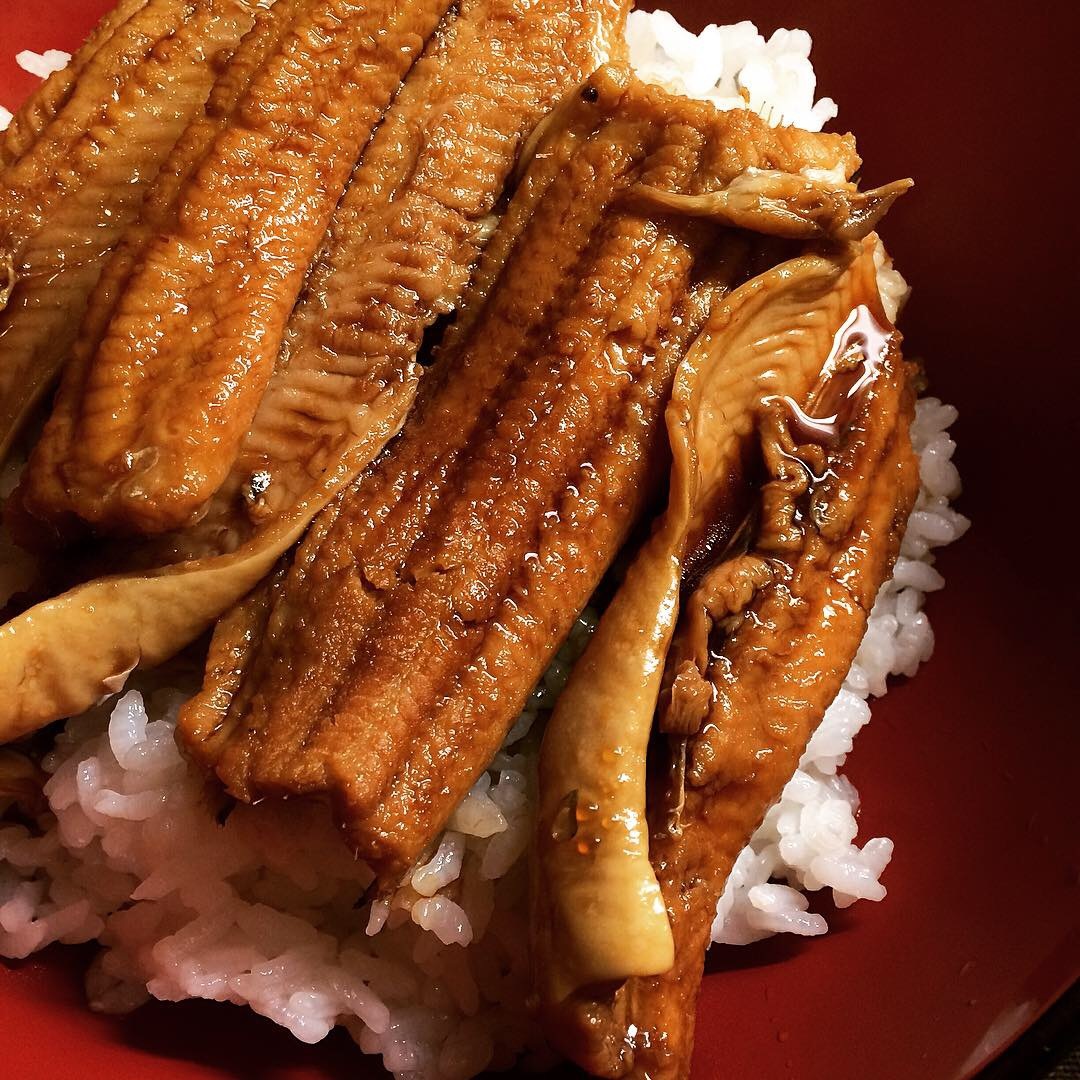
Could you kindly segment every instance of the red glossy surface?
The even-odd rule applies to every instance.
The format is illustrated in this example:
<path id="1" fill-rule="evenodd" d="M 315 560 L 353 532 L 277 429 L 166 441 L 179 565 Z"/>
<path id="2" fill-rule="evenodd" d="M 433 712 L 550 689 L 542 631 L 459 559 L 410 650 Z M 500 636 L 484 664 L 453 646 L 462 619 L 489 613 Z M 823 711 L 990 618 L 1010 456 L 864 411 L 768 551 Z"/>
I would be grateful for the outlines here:
<path id="1" fill-rule="evenodd" d="M 884 232 L 916 292 L 903 320 L 910 351 L 927 359 L 934 391 L 961 407 L 959 460 L 967 485 L 961 508 L 976 520 L 972 534 L 940 560 L 950 585 L 929 604 L 939 646 L 921 675 L 875 706 L 875 722 L 860 738 L 849 770 L 865 797 L 860 835 L 891 834 L 898 852 L 886 875 L 890 898 L 833 916 L 831 934 L 809 943 L 778 941 L 713 957 L 702 996 L 694 1077 L 944 1080 L 970 1073 L 1026 1027 L 1080 972 L 1080 869 L 1075 669 L 1078 601 L 1068 522 L 1076 513 L 1071 435 L 1076 431 L 1076 229 L 1070 173 L 1059 168 L 1073 139 L 1070 78 L 1077 27 L 1072 5 L 995 6 L 915 0 L 902 6 L 755 0 L 713 6 L 673 0 L 670 6 L 687 22 L 754 20 L 765 30 L 798 24 L 812 30 L 821 90 L 841 102 L 841 124 L 857 132 L 870 183 L 913 174 L 919 186 L 893 213 Z M 1 1074 L 23 1077 L 308 1078 L 373 1075 L 343 1036 L 309 1049 L 247 1012 L 204 1004 L 150 1007 L 123 1021 L 96 1017 L 83 1006 L 78 970 L 87 954 L 77 950 L 0 970 Z M 0 102 L 14 105 L 34 84 L 12 61 L 18 48 L 74 47 L 106 4 L 103 0 L 3 0 L 0 12 Z"/>

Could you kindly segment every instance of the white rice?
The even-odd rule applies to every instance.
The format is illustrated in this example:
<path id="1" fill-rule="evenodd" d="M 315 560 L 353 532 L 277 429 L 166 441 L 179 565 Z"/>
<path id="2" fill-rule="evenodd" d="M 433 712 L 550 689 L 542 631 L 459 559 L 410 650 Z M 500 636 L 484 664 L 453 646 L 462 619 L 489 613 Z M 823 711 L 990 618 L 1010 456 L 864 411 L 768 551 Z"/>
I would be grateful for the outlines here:
<path id="1" fill-rule="evenodd" d="M 721 109 L 751 108 L 775 126 L 788 125 L 818 131 L 838 113 L 836 104 L 828 97 L 815 103 L 816 77 L 810 58 L 811 38 L 807 31 L 778 29 L 767 41 L 749 21 L 727 26 L 708 25 L 698 36 L 686 31 L 666 10 L 649 13 L 634 11 L 628 16 L 627 37 L 631 62 L 640 77 L 688 96 L 710 100 Z"/>
<path id="2" fill-rule="evenodd" d="M 389 902 L 364 902 L 371 871 L 350 857 L 322 807 L 296 802 L 237 807 L 220 824 L 217 797 L 181 756 L 174 741 L 175 715 L 190 686 L 174 670 L 174 687 L 153 689 L 149 679 L 114 703 L 69 721 L 46 760 L 48 810 L 34 828 L 0 823 L 0 955 L 23 958 L 52 942 L 100 941 L 102 948 L 87 978 L 88 997 L 96 1010 L 128 1011 L 148 999 L 205 998 L 248 1005 L 308 1042 L 317 1042 L 338 1023 L 400 1078 L 457 1080 L 520 1060 L 543 1065 L 547 1052 L 524 1007 L 528 975 L 525 849 L 532 829 L 537 716 L 549 709 L 595 620 L 585 614 L 495 759 L 455 812 L 447 829 Z M 871 719 L 867 698 L 885 693 L 889 674 L 912 675 L 933 649 L 932 631 L 922 609 L 925 595 L 943 586 L 930 550 L 962 535 L 968 523 L 948 505 L 960 490 L 948 428 L 956 410 L 930 398 L 919 402 L 913 436 L 921 461 L 922 488 L 892 580 L 883 588 L 855 664 L 782 797 L 740 857 L 719 906 L 713 939 L 727 943 L 748 942 L 773 933 L 821 934 L 825 919 L 809 912 L 805 893 L 828 887 L 839 905 L 886 895 L 880 877 L 892 854 L 892 841 L 878 837 L 856 846 L 858 793 L 838 772 L 857 732 Z M 828 99 L 815 103 L 808 34 L 781 30 L 766 42 L 749 22 L 688 35 L 667 14 L 632 14 L 628 32 L 633 60 L 646 77 L 730 107 L 749 103 L 773 121 L 818 128 L 836 112 Z M 907 288 L 882 255 L 879 272 L 886 301 L 896 307 Z"/>
<path id="3" fill-rule="evenodd" d="M 39 54 L 26 49 L 16 55 L 16 64 L 25 71 L 41 79 L 46 79 L 53 73 L 63 70 L 71 60 L 71 54 L 60 50 L 51 49 Z"/>
<path id="4" fill-rule="evenodd" d="M 35 831 L 18 824 L 0 825 L 0 956 L 24 957 L 50 943 L 99 940 L 103 947 L 86 980 L 91 1005 L 102 1011 L 128 1011 L 152 996 L 166 1001 L 197 997 L 248 1005 L 311 1043 L 342 1023 L 366 1052 L 380 1053 L 387 1068 L 403 1077 L 470 1077 L 487 1067 L 508 1067 L 522 1054 L 543 1063 L 543 1042 L 522 1008 L 528 978 L 525 850 L 531 835 L 536 738 L 528 735 L 539 712 L 550 708 L 595 621 L 586 613 L 488 769 L 458 808 L 434 849 L 389 902 L 361 902 L 372 876 L 366 865 L 352 858 L 324 807 L 299 801 L 235 807 L 219 824 L 214 795 L 181 755 L 174 739 L 175 717 L 187 689 L 132 690 L 108 705 L 68 722 L 45 761 L 49 808 Z"/>

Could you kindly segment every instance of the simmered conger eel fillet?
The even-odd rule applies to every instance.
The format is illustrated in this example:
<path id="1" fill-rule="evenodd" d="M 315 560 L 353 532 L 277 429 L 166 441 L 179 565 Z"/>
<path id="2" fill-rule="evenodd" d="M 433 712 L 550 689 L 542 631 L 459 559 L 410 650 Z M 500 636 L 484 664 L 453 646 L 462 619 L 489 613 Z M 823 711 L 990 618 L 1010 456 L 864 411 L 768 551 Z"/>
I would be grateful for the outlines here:
<path id="1" fill-rule="evenodd" d="M 524 137 L 565 93 L 593 72 L 595 58 L 620 51 L 627 4 L 621 0 L 461 0 L 415 65 L 367 150 L 339 207 L 286 331 L 275 371 L 230 474 L 197 524 L 145 546 L 140 557 L 183 558 L 236 547 L 258 526 L 289 507 L 335 462 L 343 439 L 374 394 L 393 384 L 411 385 L 419 374 L 416 359 L 425 330 L 440 316 L 455 310 L 469 281 Z"/>
<path id="2" fill-rule="evenodd" d="M 78 268 L 88 282 L 95 279 L 78 332 L 57 334 L 56 324 L 68 314 L 57 301 L 56 284 L 37 289 L 42 295 L 35 305 L 36 322 L 24 319 L 19 329 L 27 351 L 36 350 L 35 370 L 44 375 L 43 354 L 67 357 L 68 373 L 62 382 L 53 405 L 54 417 L 66 417 L 78 411 L 78 397 L 82 392 L 85 373 L 105 337 L 123 294 L 139 271 L 152 245 L 175 224 L 190 179 L 206 158 L 216 138 L 232 122 L 253 81 L 269 58 L 276 52 L 304 7 L 307 0 L 263 0 L 255 15 L 254 25 L 227 62 L 216 66 L 218 74 L 205 103 L 183 132 L 147 193 L 139 215 L 129 222 L 99 273 L 91 263 Z M 17 539 L 29 549 L 53 539 L 49 527 L 41 523 L 26 506 L 22 488 L 6 507 L 9 525 Z M 48 472 L 40 479 L 43 485 L 59 478 Z M 26 484 L 33 485 L 30 472 Z"/>
<path id="3" fill-rule="evenodd" d="M 674 454 L 672 494 L 664 519 L 638 556 L 560 699 L 546 733 L 541 761 L 534 964 L 542 1019 L 554 1045 L 593 1074 L 675 1080 L 689 1074 L 696 997 L 716 904 L 732 865 L 790 776 L 854 658 L 879 586 L 890 571 L 917 486 L 917 465 L 907 436 L 912 413 L 911 370 L 882 311 L 876 279 L 876 236 L 807 252 L 752 279 L 718 304 L 678 371 L 668 418 Z M 641 652 L 638 638 L 611 625 L 630 603 L 639 635 L 672 625 L 669 567 L 680 559 L 680 541 L 686 544 L 683 612 L 666 660 L 627 670 L 624 658 Z M 743 474 L 757 456 L 767 482 L 756 501 Z M 658 695 L 660 720 L 646 786 L 645 750 Z M 651 874 L 632 863 L 647 835 Z M 644 732 L 624 730 L 641 697 Z M 620 829 L 624 819 L 635 822 L 635 843 L 629 846 Z M 645 893 L 661 901 L 644 909 Z M 618 683 L 608 674 L 623 665 Z"/>
<path id="4" fill-rule="evenodd" d="M 630 1049 L 622 1069 L 597 1072 L 662 1080 L 686 1080 L 690 1073 L 695 1003 L 717 903 L 733 863 L 795 771 L 808 740 L 841 687 L 861 642 L 878 589 L 891 572 L 918 489 L 918 462 L 908 436 L 914 409 L 914 366 L 905 362 L 875 298 L 870 298 L 838 335 L 838 346 L 807 404 L 774 399 L 762 410 L 760 430 L 768 480 L 761 493 L 759 522 L 749 546 L 708 571 L 690 599 L 669 660 L 669 677 L 683 676 L 681 709 L 677 691 L 660 711 L 666 745 L 658 753 L 649 796 L 650 853 L 670 916 L 675 943 L 675 965 L 662 976 L 630 979 L 615 1007 L 614 1032 L 594 1014 L 587 1025 L 596 1043 L 609 1033 Z"/>
<path id="5" fill-rule="evenodd" d="M 857 163 L 850 140 L 768 127 L 748 113 L 725 114 L 636 81 L 625 68 L 602 68 L 557 116 L 491 242 L 456 335 L 421 387 L 420 399 L 399 439 L 373 468 L 319 517 L 287 569 L 218 624 L 202 693 L 181 714 L 181 735 L 239 797 L 329 794 L 352 846 L 389 888 L 419 854 L 484 767 L 643 508 L 661 447 L 658 423 L 673 372 L 708 308 L 744 270 L 748 241 L 705 220 L 650 215 L 623 197 L 639 183 L 692 194 L 723 185 L 749 166 L 795 171 L 811 166 L 853 171 Z"/>
<path id="6" fill-rule="evenodd" d="M 139 211 L 143 198 L 180 135 L 205 102 L 221 65 L 251 26 L 257 0 L 150 0 L 140 5 L 124 3 L 106 19 L 68 69 L 53 76 L 18 115 L 4 142 L 7 165 L 0 173 L 0 265 L 9 270 L 16 283 L 0 313 L 0 458 L 5 454 L 26 415 L 49 389 L 69 350 L 87 302 L 111 248 Z"/>
<path id="7" fill-rule="evenodd" d="M 62 396 L 30 463 L 25 504 L 37 517 L 60 522 L 72 514 L 102 529 L 153 534 L 184 524 L 204 505 L 225 479 L 272 373 L 287 320 L 359 155 L 412 63 L 450 5 L 448 0 L 308 0 L 278 47 L 255 75 L 231 117 L 185 185 L 172 220 L 149 246 L 117 303 L 104 335 L 85 365 L 70 365 L 64 376 L 77 389 Z"/>
<path id="8" fill-rule="evenodd" d="M 179 650 L 257 583 L 332 497 L 360 473 L 400 428 L 413 401 L 419 374 L 416 358 L 425 328 L 458 303 L 526 133 L 621 40 L 625 5 L 608 0 L 463 0 L 430 40 L 362 156 L 286 330 L 275 372 L 227 480 L 196 525 L 150 540 L 96 546 L 93 558 L 113 571 L 32 608 L 0 629 L 0 695 L 9 703 L 0 721 L 0 742 L 77 712 L 120 687 L 135 664 L 152 665 Z M 178 163 L 168 182 L 159 185 L 138 228 L 132 229 L 110 263 L 92 310 L 105 310 L 130 273 L 159 213 L 171 213 L 169 197 L 183 178 Z M 211 109 L 177 149 L 178 161 L 222 119 Z M 296 0 L 278 0 L 271 14 L 277 17 Z"/>

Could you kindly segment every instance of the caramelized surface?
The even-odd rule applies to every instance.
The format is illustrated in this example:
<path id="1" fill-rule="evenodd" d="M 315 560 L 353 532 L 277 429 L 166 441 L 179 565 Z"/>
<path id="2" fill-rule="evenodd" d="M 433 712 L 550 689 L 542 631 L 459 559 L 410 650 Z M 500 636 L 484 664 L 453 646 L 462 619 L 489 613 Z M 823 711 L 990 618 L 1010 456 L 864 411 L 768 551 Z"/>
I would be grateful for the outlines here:
<path id="1" fill-rule="evenodd" d="M 69 374 L 79 392 L 65 394 L 31 463 L 26 502 L 35 514 L 49 519 L 74 514 L 102 529 L 156 533 L 185 523 L 212 496 L 226 476 L 270 378 L 288 317 L 356 160 L 400 82 L 449 5 L 449 0 L 309 0 L 273 55 L 261 66 L 232 116 L 184 187 L 171 219 L 144 252 L 88 365 Z"/>
<path id="2" fill-rule="evenodd" d="M 803 410 L 785 397 L 765 400 L 759 419 L 768 482 L 761 493 L 759 524 L 751 547 L 709 569 L 687 602 L 668 662 L 669 697 L 661 712 L 661 727 L 671 733 L 657 746 L 649 795 L 650 855 L 662 889 L 675 940 L 675 965 L 662 976 L 632 978 L 614 993 L 609 989 L 577 1002 L 576 1028 L 565 1032 L 569 1051 L 596 1075 L 673 1080 L 689 1076 L 695 1002 L 716 905 L 732 864 L 794 771 L 809 738 L 840 687 L 859 646 L 877 590 L 890 573 L 918 487 L 918 466 L 907 435 L 914 407 L 913 372 L 900 355 L 897 335 L 859 332 L 842 341 L 850 323 L 837 335 L 839 347 Z M 804 427 L 805 418 L 836 418 L 835 422 Z M 866 378 L 846 379 L 854 363 L 859 363 Z M 864 325 L 879 325 L 866 307 L 861 309 Z"/>
<path id="3" fill-rule="evenodd" d="M 485 765 L 645 503 L 657 462 L 659 420 L 674 370 L 708 305 L 735 268 L 694 278 L 694 264 L 719 235 L 707 222 L 653 219 L 619 200 L 637 182 L 692 194 L 726 182 L 749 164 L 794 170 L 812 164 L 855 167 L 851 146 L 837 137 L 770 130 L 749 114 L 727 114 L 636 84 L 622 69 L 603 69 L 549 133 L 489 249 L 501 269 L 485 258 L 471 303 L 400 438 L 364 478 L 317 520 L 287 572 L 221 624 L 212 649 L 206 684 L 180 721 L 189 743 L 241 797 L 330 792 L 353 845 L 390 882 L 409 865 Z"/>
<path id="4" fill-rule="evenodd" d="M 137 217 L 127 223 L 89 298 L 86 313 L 71 346 L 62 383 L 56 395 L 51 418 L 21 484 L 8 509 L 8 519 L 21 542 L 28 547 L 56 540 L 52 523 L 42 521 L 35 513 L 40 507 L 63 506 L 69 494 L 62 464 L 50 465 L 50 456 L 73 438 L 87 376 L 128 287 L 132 284 L 155 241 L 175 224 L 187 186 L 209 152 L 217 136 L 232 122 L 236 111 L 263 65 L 272 57 L 304 7 L 305 0 L 279 0 L 271 5 L 264 1 L 249 32 L 225 65 L 203 65 L 207 74 L 218 73 L 204 106 L 190 123 L 164 163 Z M 54 525 L 64 532 L 66 513 Z M 46 299 L 56 296 L 51 288 L 44 290 Z"/>
<path id="5" fill-rule="evenodd" d="M 534 968 L 539 1007 L 554 1043 L 575 1045 L 576 993 L 634 976 L 659 974 L 671 967 L 673 946 L 668 916 L 649 858 L 646 818 L 646 755 L 664 673 L 665 659 L 679 612 L 680 587 L 687 544 L 704 535 L 715 514 L 731 518 L 750 493 L 743 467 L 762 401 L 780 394 L 803 396 L 817 376 L 835 330 L 856 297 L 875 294 L 874 239 L 827 255 L 808 253 L 755 278 L 717 305 L 678 369 L 665 415 L 672 460 L 667 509 L 637 554 L 570 677 L 545 728 L 539 766 L 539 810 L 536 836 L 533 911 Z M 765 231 L 790 218 L 788 205 L 765 199 L 742 207 L 743 219 Z M 708 707 L 712 689 L 703 684 L 681 704 Z M 836 222 L 840 234 L 850 229 L 850 216 Z"/>
<path id="6" fill-rule="evenodd" d="M 429 43 L 366 151 L 336 215 L 285 335 L 286 343 L 266 396 L 229 478 L 198 524 L 154 540 L 97 547 L 92 561 L 122 573 L 97 579 L 34 607 L 4 627 L 0 639 L 0 689 L 10 704 L 0 721 L 0 738 L 8 738 L 87 707 L 108 690 L 117 690 L 135 664 L 153 665 L 182 647 L 265 576 L 279 555 L 297 540 L 312 517 L 372 460 L 403 423 L 417 385 L 416 353 L 426 325 L 457 303 L 479 248 L 483 227 L 501 192 L 526 130 L 620 38 L 624 9 L 619 3 L 542 0 L 466 0 Z M 91 311 L 107 313 L 155 231 L 155 220 L 174 213 L 174 201 L 202 147 L 225 125 L 251 74 L 293 18 L 297 0 L 277 0 L 216 85 L 205 116 L 185 136 L 143 216 L 111 263 Z M 503 48 L 494 54 L 488 46 L 490 33 L 497 32 Z"/>
<path id="7" fill-rule="evenodd" d="M 171 559 L 235 548 L 261 524 L 295 503 L 336 459 L 373 398 L 389 386 L 411 383 L 417 378 L 416 358 L 424 332 L 438 316 L 454 311 L 469 280 L 523 137 L 563 94 L 591 73 L 595 56 L 607 54 L 621 37 L 626 5 L 619 0 L 465 0 L 440 29 L 412 71 L 371 142 L 338 209 L 288 325 L 276 369 L 227 480 L 196 524 L 149 547 L 158 558 Z M 498 53 L 489 48 L 493 36 L 502 43 Z"/>
<path id="8" fill-rule="evenodd" d="M 252 24 L 252 0 L 153 0 L 127 18 L 119 18 L 131 5 L 117 9 L 65 71 L 56 74 L 28 106 L 7 143 L 13 159 L 0 175 L 0 265 L 9 260 L 17 282 L 0 314 L 0 457 L 4 454 L 29 411 L 50 388 L 70 349 L 90 294 L 104 266 L 108 252 L 138 214 L 145 195 L 189 120 L 200 110 L 215 79 L 216 67 Z"/>
<path id="9" fill-rule="evenodd" d="M 126 572 L 90 581 L 0 627 L 0 739 L 15 738 L 120 688 L 135 665 L 169 657 L 245 594 L 217 625 L 202 692 L 182 712 L 181 738 L 237 797 L 328 796 L 355 851 L 390 889 L 422 851 L 487 764 L 568 630 L 648 505 L 667 455 L 663 419 L 677 369 L 689 374 L 670 405 L 675 494 L 663 527 L 646 543 L 555 715 L 542 763 L 541 882 L 536 952 L 542 1014 L 554 1044 L 598 1076 L 688 1077 L 695 1001 L 716 903 L 735 858 L 783 787 L 854 657 L 879 585 L 888 576 L 918 484 L 909 438 L 913 376 L 878 305 L 869 230 L 907 183 L 869 192 L 806 178 L 807 169 L 852 174 L 858 163 L 850 140 L 780 128 L 641 85 L 620 65 L 601 69 L 529 138 L 516 193 L 485 249 L 493 213 L 528 129 L 622 37 L 622 0 L 375 0 L 127 0 L 0 139 L 0 361 L 1 434 L 10 435 L 68 353 L 80 314 L 87 309 L 63 387 L 18 498 L 23 528 L 154 535 L 98 551 Z M 423 384 L 416 361 L 425 330 L 459 304 L 468 296 Z M 780 245 L 745 233 L 850 241 L 773 267 Z M 21 798 L 36 776 L 16 754 L 0 759 L 0 787 Z M 739 534 L 758 444 L 768 482 Z M 854 308 L 823 369 L 813 349 Z M 628 828 L 614 859 L 600 832 L 618 818 Z M 650 723 L 661 686 L 660 730 L 645 769 Z M 680 574 L 694 581 L 677 624 Z M 571 851 L 599 872 L 585 880 Z"/>
<path id="10" fill-rule="evenodd" d="M 148 0 L 123 0 L 105 14 L 63 70 L 52 74 L 35 89 L 12 117 L 8 126 L 0 135 L 0 168 L 8 167 L 29 150 L 71 98 L 79 77 L 90 62 L 102 49 L 107 48 L 131 17 L 147 4 Z"/>

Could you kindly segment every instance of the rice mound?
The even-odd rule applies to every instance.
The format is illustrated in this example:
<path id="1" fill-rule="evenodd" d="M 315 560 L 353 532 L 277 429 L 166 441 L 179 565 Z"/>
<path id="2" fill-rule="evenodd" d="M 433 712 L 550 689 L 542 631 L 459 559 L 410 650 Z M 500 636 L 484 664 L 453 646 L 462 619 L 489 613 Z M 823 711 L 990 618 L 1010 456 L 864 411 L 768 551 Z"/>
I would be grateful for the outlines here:
<path id="1" fill-rule="evenodd" d="M 673 92 L 711 101 L 721 110 L 750 108 L 774 126 L 796 126 L 816 132 L 839 113 L 836 104 L 828 97 L 815 103 L 816 77 L 810 58 L 812 39 L 806 31 L 777 29 L 767 41 L 750 21 L 725 26 L 709 25 L 697 36 L 683 28 L 670 13 L 661 10 L 651 13 L 633 11 L 628 19 L 626 36 L 631 64 L 640 78 L 664 86 Z"/>
<path id="2" fill-rule="evenodd" d="M 551 1058 L 524 1007 L 528 979 L 526 850 L 532 829 L 539 728 L 595 624 L 596 614 L 586 610 L 490 766 L 456 810 L 446 830 L 390 899 L 373 903 L 366 895 L 373 874 L 351 856 L 322 806 L 297 801 L 231 808 L 182 757 L 173 738 L 178 708 L 195 686 L 193 674 L 173 668 L 141 679 L 119 700 L 68 721 L 44 762 L 48 807 L 35 826 L 0 823 L 0 955 L 21 959 L 53 942 L 99 941 L 102 947 L 86 979 L 92 1008 L 127 1012 L 151 997 L 169 1001 L 195 997 L 245 1004 L 312 1044 L 342 1024 L 364 1052 L 380 1054 L 388 1070 L 409 1080 L 459 1080 L 521 1061 L 540 1067 Z M 738 859 L 718 908 L 713 940 L 733 945 L 780 933 L 824 934 L 825 919 L 808 911 L 807 892 L 831 887 L 838 906 L 885 897 L 880 878 L 892 854 L 891 840 L 876 837 L 856 846 L 858 792 L 839 772 L 855 736 L 870 719 L 869 698 L 886 693 L 888 675 L 912 675 L 934 648 L 923 599 L 945 583 L 933 566 L 932 549 L 959 538 L 969 523 L 949 506 L 960 489 L 949 431 L 957 410 L 931 398 L 920 400 L 912 433 L 923 482 L 892 579 L 882 588 L 855 663 L 781 798 Z M 632 58 L 644 77 L 730 108 L 751 105 L 772 121 L 818 128 L 836 113 L 828 98 L 815 104 L 808 34 L 779 30 L 766 42 L 748 22 L 689 35 L 666 13 L 634 13 L 627 28 Z M 878 276 L 891 315 L 907 288 L 881 252 Z"/>

